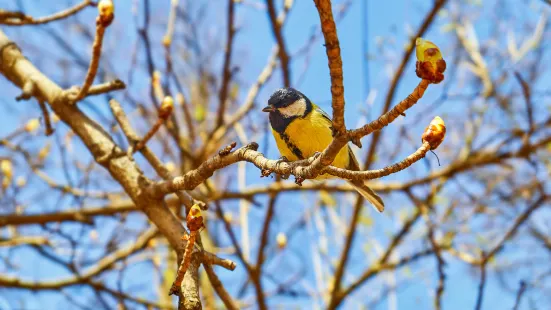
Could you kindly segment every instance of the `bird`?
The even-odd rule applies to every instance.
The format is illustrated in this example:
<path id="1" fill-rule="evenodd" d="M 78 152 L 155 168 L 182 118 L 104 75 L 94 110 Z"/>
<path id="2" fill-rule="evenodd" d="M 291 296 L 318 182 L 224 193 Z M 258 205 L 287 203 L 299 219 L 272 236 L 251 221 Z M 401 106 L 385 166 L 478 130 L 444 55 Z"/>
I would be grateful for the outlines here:
<path id="1" fill-rule="evenodd" d="M 277 89 L 270 97 L 267 105 L 261 111 L 269 113 L 269 120 L 277 146 L 283 158 L 292 161 L 305 159 L 323 151 L 333 140 L 332 120 L 322 109 L 313 103 L 302 92 L 290 87 Z M 355 190 L 371 203 L 378 212 L 384 212 L 384 201 L 363 181 L 356 181 L 348 180 Z M 348 144 L 339 151 L 332 164 L 336 167 L 356 171 L 360 170 L 358 161 Z M 315 180 L 322 180 L 334 177 L 327 174 L 318 175 Z"/>

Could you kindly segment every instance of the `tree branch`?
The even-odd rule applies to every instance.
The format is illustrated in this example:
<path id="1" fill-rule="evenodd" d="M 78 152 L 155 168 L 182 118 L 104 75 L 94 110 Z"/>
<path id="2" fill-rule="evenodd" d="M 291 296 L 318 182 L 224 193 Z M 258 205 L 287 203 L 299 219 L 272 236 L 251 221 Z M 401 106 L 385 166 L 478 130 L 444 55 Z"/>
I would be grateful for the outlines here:
<path id="1" fill-rule="evenodd" d="M 340 46 L 337 31 L 332 12 L 331 0 L 313 0 L 319 13 L 321 27 L 324 37 L 327 57 L 331 80 L 332 105 L 333 115 L 332 124 L 334 132 L 341 134 L 345 134 L 346 128 L 344 118 L 344 111 L 345 107 L 343 77 L 342 60 L 340 50 Z"/>
<path id="2" fill-rule="evenodd" d="M 391 104 L 394 100 L 397 88 L 407 64 L 415 49 L 415 40 L 420 37 L 422 37 L 432 23 L 438 12 L 448 0 L 435 0 L 432 8 L 424 19 L 421 25 L 411 40 L 411 42 L 406 51 L 404 52 L 402 60 L 398 69 L 395 73 L 385 99 L 385 103 L 383 109 L 383 113 L 389 110 Z M 376 152 L 376 149 L 379 144 L 380 137 L 382 133 L 380 132 L 374 132 L 368 152 L 366 169 L 370 167 L 373 161 L 374 156 Z"/>
<path id="3" fill-rule="evenodd" d="M 229 0 L 227 4 L 228 5 L 227 18 L 227 24 L 226 47 L 225 51 L 223 67 L 222 72 L 222 80 L 220 89 L 218 97 L 219 97 L 219 104 L 215 126 L 215 130 L 223 125 L 226 109 L 226 104 L 229 85 L 231 81 L 232 73 L 230 68 L 233 49 L 233 42 L 234 36 L 236 31 L 234 27 L 234 22 L 235 8 L 236 2 L 232 0 Z"/>
<path id="4" fill-rule="evenodd" d="M 290 60 L 285 41 L 282 34 L 282 24 L 285 19 L 285 15 L 292 5 L 294 1 L 292 0 L 286 0 L 285 3 L 284 12 L 280 19 L 277 17 L 274 0 L 266 0 L 267 8 L 268 15 L 272 29 L 273 34 L 276 40 L 278 47 L 278 51 L 283 77 L 283 83 L 285 87 L 291 87 L 291 73 L 289 64 Z"/>
<path id="5" fill-rule="evenodd" d="M 92 0 L 86 0 L 70 8 L 59 12 L 49 16 L 39 18 L 35 18 L 28 16 L 23 13 L 19 12 L 13 12 L 2 10 L 0 10 L 0 24 L 15 26 L 34 25 L 43 24 L 67 18 L 77 13 L 82 10 L 88 6 L 92 6 L 93 2 Z"/>

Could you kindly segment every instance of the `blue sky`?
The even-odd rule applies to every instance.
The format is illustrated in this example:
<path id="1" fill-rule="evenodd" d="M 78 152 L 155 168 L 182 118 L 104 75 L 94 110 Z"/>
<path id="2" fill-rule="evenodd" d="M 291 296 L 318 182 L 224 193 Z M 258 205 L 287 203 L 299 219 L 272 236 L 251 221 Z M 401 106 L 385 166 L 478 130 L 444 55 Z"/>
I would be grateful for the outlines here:
<path id="1" fill-rule="evenodd" d="M 390 80 L 402 57 L 402 48 L 432 5 L 432 1 L 393 0 L 385 1 L 368 1 L 368 14 L 369 86 L 362 75 L 366 56 L 362 51 L 363 38 L 362 7 L 361 0 L 352 2 L 345 18 L 338 26 L 343 62 L 346 104 L 346 122 L 349 127 L 355 127 L 379 115 Z M 234 63 L 241 67 L 238 77 L 245 85 L 240 95 L 244 98 L 248 85 L 255 81 L 270 54 L 274 41 L 266 14 L 247 5 L 239 5 L 236 20 L 240 28 L 235 43 Z M 390 209 L 388 213 L 376 215 L 369 209 L 365 214 L 374 218 L 376 223 L 373 227 L 360 227 L 350 261 L 346 280 L 350 280 L 376 255 L 364 252 L 364 246 L 374 238 L 385 244 L 385 234 L 400 228 L 400 223 L 395 221 L 398 213 L 412 207 L 399 195 L 386 195 L 385 200 Z M 330 83 L 323 41 L 318 40 L 311 50 L 310 65 L 300 85 L 296 85 L 304 64 L 304 57 L 292 61 L 293 84 L 326 111 L 330 112 Z M 117 1 L 116 21 L 106 36 L 106 42 L 116 46 L 110 59 L 119 78 L 126 79 L 131 64 L 130 57 L 136 37 L 131 10 L 132 0 Z M 397 292 L 396 309 L 428 309 L 432 307 L 432 294 L 436 278 L 435 259 L 429 258 L 412 265 L 415 278 L 405 280 L 407 284 Z M 445 83 L 430 87 L 421 103 L 425 106 L 416 107 L 402 122 L 408 123 L 411 137 L 419 137 L 427 124 L 436 115 L 449 116 L 448 137 L 462 133 L 461 120 L 454 126 L 454 116 L 466 111 L 467 107 L 451 103 L 433 108 L 430 104 L 441 95 L 445 88 Z M 453 260 L 446 269 L 447 278 L 443 304 L 444 309 L 458 310 L 474 307 L 478 280 L 470 268 Z M 290 54 L 297 51 L 310 36 L 312 27 L 320 22 L 312 1 L 297 0 L 283 30 Z M 0 80 L 1 104 L 18 106 L 6 108 L 0 126 L 0 136 L 10 133 L 22 121 L 39 115 L 38 109 L 28 109 L 21 106 L 36 103 L 16 103 L 13 99 L 19 92 L 4 80 Z M 271 236 L 292 227 L 309 207 L 305 202 L 303 208 L 285 208 L 298 200 L 307 201 L 314 196 L 307 194 L 287 194 L 280 197 Z M 12 39 L 22 45 L 48 46 L 44 55 L 56 54 L 56 59 L 64 59 L 63 52 L 52 39 L 31 28 L 19 29 L 4 29 Z M 481 41 L 491 36 L 488 25 L 496 1 L 483 1 L 451 1 L 454 6 L 464 4 L 467 11 L 479 12 L 472 17 Z M 54 310 L 61 299 L 50 292 L 36 295 L 0 289 L 0 310 L 11 309 L 2 304 L 6 300 L 13 308 L 19 298 L 25 298 L 33 310 L 47 304 Z M 483 309 L 508 309 L 514 304 L 514 295 L 504 291 L 490 271 Z M 453 53 L 452 46 L 454 35 L 444 31 L 450 20 L 447 6 L 425 36 L 440 46 L 445 57 Z M 65 272 L 56 267 L 43 265 L 36 267 L 36 257 L 31 250 L 21 249 L 16 252 L 22 263 L 35 266 L 24 271 L 24 276 L 40 279 L 59 276 Z M 295 266 L 312 261 L 311 252 L 302 250 L 316 234 L 310 235 L 306 229 L 293 237 L 290 247 L 297 256 L 287 255 L 284 264 Z M 406 97 L 418 82 L 412 60 L 408 64 L 395 96 L 395 102 Z M 543 6 L 542 1 L 524 1 L 508 0 L 506 7 L 514 11 L 516 4 L 526 20 L 537 18 Z M 74 80 L 60 81 L 59 63 L 40 60 L 41 49 L 26 52 L 39 67 L 60 83 L 72 84 Z M 38 6 L 31 0 L 22 1 L 30 15 L 41 16 L 65 7 L 68 1 Z M 104 98 L 96 98 L 84 104 L 83 109 L 95 118 L 110 114 Z M 219 276 L 227 284 L 239 278 L 238 285 L 229 285 L 228 290 L 234 295 L 239 290 L 245 269 L 240 266 L 234 273 L 219 269 Z M 282 85 L 281 73 L 277 71 L 258 97 L 258 105 L 262 105 L 273 91 Z M 169 1 L 152 1 L 152 24 L 156 25 L 164 21 Z M 310 308 L 311 300 L 284 297 L 271 299 L 271 305 L 294 305 Z M 437 166 L 433 157 L 414 166 L 417 176 L 427 174 Z M 259 172 L 253 167 L 247 167 L 247 185 L 263 184 L 273 181 L 259 178 Z M 380 149 L 389 153 L 397 134 L 397 129 L 390 128 L 385 131 L 385 139 Z M 30 206 L 34 211 L 53 209 L 59 196 L 45 198 L 41 203 Z M 214 23 L 225 19 L 226 9 L 209 9 L 206 19 Z M 367 285 L 355 293 L 357 300 L 380 289 L 378 281 Z M 147 100 L 146 79 L 138 75 L 143 80 L 134 84 L 133 90 Z M 273 140 L 270 136 L 257 142 L 269 141 L 267 156 L 275 159 L 279 156 Z M 103 221 L 102 235 L 109 235 L 117 228 L 112 221 Z M 449 93 L 474 93 L 476 89 L 462 88 L 458 85 L 450 85 Z M 384 182 L 411 179 L 411 174 L 402 173 L 384 178 Z M 262 219 L 266 208 L 252 208 L 251 218 Z M 68 75 L 78 81 L 82 78 L 82 71 L 73 67 Z M 82 13 L 83 20 L 93 21 L 95 13 L 91 8 Z M 256 240 L 260 226 L 250 223 L 251 240 Z M 268 272 L 277 272 L 280 262 L 276 261 L 265 265 Z M 402 154 L 412 153 L 418 145 L 403 144 Z M 392 309 L 394 301 L 388 299 L 376 309 Z M 238 203 L 223 204 L 227 211 L 237 213 Z M 152 44 L 160 50 L 161 35 L 152 35 Z M 150 265 L 136 265 L 136 272 L 150 272 Z M 370 138 L 363 140 L 364 149 L 355 151 L 363 158 Z M 391 162 L 381 157 L 373 166 L 378 168 Z M 75 145 L 75 153 L 90 156 L 81 146 Z M 330 248 L 330 253 L 337 258 L 341 245 Z M 344 304 L 344 308 L 357 309 L 358 305 L 352 301 Z M 128 227 L 140 228 L 143 222 L 137 219 Z M 75 44 L 78 51 L 87 51 L 85 44 Z M 458 69 L 448 60 L 448 73 Z M 254 113 L 259 123 L 264 121 L 264 114 Z M 81 37 L 70 31 L 68 35 L 78 38 L 71 42 L 78 43 Z M 89 294 L 89 290 L 75 288 L 73 292 Z M 366 105 L 366 93 L 373 99 L 370 105 Z M 310 270 L 305 277 L 314 281 L 314 275 Z M 15 8 L 15 1 L 8 1 L 8 8 Z M 273 283 L 265 281 L 266 289 L 273 288 Z M 424 221 L 416 225 L 418 230 L 423 230 Z M 162 69 L 164 62 L 157 60 L 156 65 Z M 65 177 L 60 173 L 56 177 L 62 181 Z M 66 207 L 76 202 L 64 201 Z M 340 196 L 345 201 L 351 201 L 350 197 Z M 225 38 L 221 32 L 213 37 Z M 26 143 L 30 147 L 36 147 L 32 141 Z M 228 243 L 222 234 L 220 241 Z M 107 278 L 108 283 L 114 283 L 113 278 Z M 217 0 L 218 4 L 225 5 L 225 1 Z M 441 156 L 445 165 L 447 156 Z M 350 215 L 350 209 L 342 212 Z M 74 227 L 75 234 L 80 228 Z M 138 59 L 143 63 L 143 55 Z"/>

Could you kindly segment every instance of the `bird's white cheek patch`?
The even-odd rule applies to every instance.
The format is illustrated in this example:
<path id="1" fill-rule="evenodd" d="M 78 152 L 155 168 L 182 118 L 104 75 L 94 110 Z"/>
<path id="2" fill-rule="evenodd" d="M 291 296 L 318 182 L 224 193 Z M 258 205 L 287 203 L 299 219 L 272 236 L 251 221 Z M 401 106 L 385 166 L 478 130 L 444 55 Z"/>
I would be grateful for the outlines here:
<path id="1" fill-rule="evenodd" d="M 303 116 L 306 110 L 306 103 L 304 99 L 301 99 L 296 101 L 290 105 L 286 107 L 280 108 L 278 109 L 281 114 L 285 117 L 287 118 L 297 116 Z"/>

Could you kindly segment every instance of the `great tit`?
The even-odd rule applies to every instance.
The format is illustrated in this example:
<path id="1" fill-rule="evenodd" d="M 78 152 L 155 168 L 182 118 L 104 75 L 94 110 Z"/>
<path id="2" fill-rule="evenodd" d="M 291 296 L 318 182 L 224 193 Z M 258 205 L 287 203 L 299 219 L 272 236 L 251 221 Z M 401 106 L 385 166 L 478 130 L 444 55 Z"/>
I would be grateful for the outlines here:
<path id="1" fill-rule="evenodd" d="M 320 108 L 314 104 L 301 92 L 292 88 L 283 88 L 275 91 L 269 99 L 268 104 L 262 111 L 268 112 L 273 135 L 281 155 L 292 161 L 308 158 L 318 152 L 322 152 L 332 141 L 332 122 L 330 117 Z M 341 149 L 335 158 L 332 165 L 339 168 L 343 168 L 355 171 L 359 170 L 359 164 L 348 144 Z M 362 181 L 348 181 L 352 186 L 380 212 L 384 211 L 384 202 L 375 192 Z M 333 176 L 322 174 L 315 179 L 326 179 Z"/>

